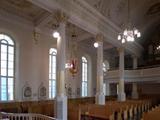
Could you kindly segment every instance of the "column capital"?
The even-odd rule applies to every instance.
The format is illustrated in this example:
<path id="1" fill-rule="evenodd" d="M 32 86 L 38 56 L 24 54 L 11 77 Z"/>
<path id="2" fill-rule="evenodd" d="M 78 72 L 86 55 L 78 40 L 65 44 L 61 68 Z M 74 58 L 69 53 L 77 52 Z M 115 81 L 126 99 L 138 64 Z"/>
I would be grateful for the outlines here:
<path id="1" fill-rule="evenodd" d="M 97 34 L 95 38 L 97 42 L 103 42 L 104 38 L 103 34 L 99 33 L 100 34 Z"/>
<path id="2" fill-rule="evenodd" d="M 118 48 L 117 49 L 118 52 L 123 52 L 124 51 L 124 47 L 120 47 Z"/>
<path id="3" fill-rule="evenodd" d="M 136 59 L 139 57 L 137 56 L 133 54 L 134 55 L 131 55 L 133 59 L 135 58 Z"/>
<path id="4" fill-rule="evenodd" d="M 56 20 L 57 24 L 64 23 L 66 23 L 69 17 L 62 11 L 61 10 L 57 10 L 54 16 L 54 17 Z"/>

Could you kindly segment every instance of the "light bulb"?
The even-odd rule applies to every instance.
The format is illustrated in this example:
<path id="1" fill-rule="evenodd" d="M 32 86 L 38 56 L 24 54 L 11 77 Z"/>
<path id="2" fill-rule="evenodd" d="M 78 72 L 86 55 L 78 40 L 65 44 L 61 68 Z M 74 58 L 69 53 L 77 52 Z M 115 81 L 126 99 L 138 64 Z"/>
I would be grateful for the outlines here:
<path id="1" fill-rule="evenodd" d="M 60 36 L 59 32 L 55 31 L 53 33 L 53 37 L 55 38 L 59 38 Z"/>
<path id="2" fill-rule="evenodd" d="M 131 41 L 133 42 L 135 40 L 134 37 L 131 37 Z"/>
<path id="3" fill-rule="evenodd" d="M 94 45 L 95 48 L 98 48 L 99 45 L 98 42 L 95 42 Z"/>
<path id="4" fill-rule="evenodd" d="M 122 42 L 123 43 L 125 43 L 125 39 L 123 37 Z"/>
<path id="5" fill-rule="evenodd" d="M 132 41 L 132 37 L 131 36 L 127 36 L 127 41 L 130 41 L 128 42 Z"/>
<path id="6" fill-rule="evenodd" d="M 118 35 L 118 40 L 121 40 L 121 35 Z"/>
<path id="7" fill-rule="evenodd" d="M 123 34 L 126 35 L 127 35 L 127 30 L 125 30 Z"/>
<path id="8" fill-rule="evenodd" d="M 141 38 L 141 33 L 139 31 L 137 34 L 138 39 L 140 36 Z"/>
<path id="9" fill-rule="evenodd" d="M 137 36 L 138 31 L 136 28 L 134 31 L 135 36 L 136 34 Z"/>
<path id="10" fill-rule="evenodd" d="M 66 63 L 65 66 L 66 69 L 69 69 L 73 67 L 73 64 L 71 63 Z"/>
<path id="11" fill-rule="evenodd" d="M 65 65 L 65 69 L 66 67 L 68 69 L 70 65 L 68 64 L 70 63 L 66 63 Z"/>

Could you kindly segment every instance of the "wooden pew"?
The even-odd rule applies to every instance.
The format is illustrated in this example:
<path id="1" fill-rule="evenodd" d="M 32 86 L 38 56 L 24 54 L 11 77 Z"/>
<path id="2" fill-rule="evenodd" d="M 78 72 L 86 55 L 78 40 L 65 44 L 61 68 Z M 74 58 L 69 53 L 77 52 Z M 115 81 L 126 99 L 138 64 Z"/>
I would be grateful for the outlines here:
<path id="1" fill-rule="evenodd" d="M 160 120 L 160 106 L 157 107 L 152 109 L 151 111 L 143 113 L 142 120 Z"/>

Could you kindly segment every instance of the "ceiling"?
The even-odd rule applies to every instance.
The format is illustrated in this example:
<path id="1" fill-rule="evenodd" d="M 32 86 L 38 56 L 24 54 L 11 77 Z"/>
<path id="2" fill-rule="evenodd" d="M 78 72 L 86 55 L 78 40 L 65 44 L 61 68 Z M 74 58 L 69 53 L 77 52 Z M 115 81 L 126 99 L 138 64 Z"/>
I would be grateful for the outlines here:
<path id="1" fill-rule="evenodd" d="M 85 0 L 86 2 L 96 9 L 105 16 L 113 22 L 121 27 L 122 27 L 126 24 L 127 18 L 128 7 L 127 0 L 92 0 Z M 131 21 L 134 25 L 138 25 L 140 27 L 144 25 L 141 25 L 145 23 L 154 17 L 160 16 L 160 0 L 129 0 L 130 12 Z"/>
<path id="2" fill-rule="evenodd" d="M 36 6 L 29 2 L 25 0 L 1 0 L 0 3 L 0 10 L 6 11 L 12 14 L 16 15 L 20 17 L 22 17 L 26 19 L 34 22 L 40 18 L 41 17 L 48 13 L 49 14 L 47 11 L 41 8 Z"/>
<path id="3" fill-rule="evenodd" d="M 160 0 L 129 0 L 130 9 L 130 15 L 129 13 L 130 18 L 131 26 L 134 27 L 138 28 L 144 36 L 151 32 L 155 30 L 156 28 L 160 23 Z M 123 30 L 128 23 L 127 20 L 128 9 L 127 11 L 128 5 L 128 0 L 89 0 L 85 0 L 86 2 L 96 9 L 102 14 L 110 20 L 117 25 Z"/>
<path id="4" fill-rule="evenodd" d="M 150 31 L 155 31 L 156 27 L 160 24 L 160 0 L 130 0 L 130 21 L 133 26 L 137 28 L 141 31 L 143 36 L 146 36 L 150 34 L 147 34 L 152 32 Z M 2 10 L 18 16 L 31 21 L 35 24 L 40 22 L 39 21 L 42 19 L 46 19 L 46 16 L 51 18 L 47 20 L 43 26 L 49 28 L 53 29 L 52 27 L 55 23 L 53 16 L 51 13 L 33 4 L 27 0 L 0 0 L 0 10 Z M 101 13 L 101 14 L 107 18 L 122 29 L 127 25 L 127 0 L 83 0 L 86 2 Z M 92 44 L 94 40 L 94 36 L 78 27 L 74 26 L 69 23 L 68 26 L 68 31 L 72 31 L 70 33 L 70 35 L 74 28 L 75 32 L 76 31 L 78 38 L 77 38 L 79 42 L 84 42 L 84 44 L 88 45 Z M 106 42 L 105 44 L 104 42 L 105 49 L 109 49 L 114 47 L 110 44 Z M 143 40 L 146 37 L 142 37 Z"/>
<path id="5" fill-rule="evenodd" d="M 38 6 L 37 6 L 26 0 L 1 0 L 0 3 L 0 10 L 17 16 L 30 21 L 34 23 L 33 24 L 37 25 L 41 24 L 41 20 L 43 22 L 48 16 L 50 17 L 43 25 L 43 27 L 51 29 L 54 29 L 54 25 L 56 24 L 56 20 L 54 18 L 54 13 L 52 13 L 52 14 L 47 11 L 43 9 Z M 77 35 L 77 41 L 81 43 L 86 46 L 86 47 L 91 49 L 94 50 L 93 46 L 90 45 L 94 43 L 94 36 L 80 28 L 70 23 L 67 23 L 67 30 L 66 30 L 69 37 L 71 37 L 73 33 Z M 104 45 L 106 46 L 106 50 L 108 45 L 108 48 L 112 48 L 112 46 L 108 43 L 105 42 Z"/>

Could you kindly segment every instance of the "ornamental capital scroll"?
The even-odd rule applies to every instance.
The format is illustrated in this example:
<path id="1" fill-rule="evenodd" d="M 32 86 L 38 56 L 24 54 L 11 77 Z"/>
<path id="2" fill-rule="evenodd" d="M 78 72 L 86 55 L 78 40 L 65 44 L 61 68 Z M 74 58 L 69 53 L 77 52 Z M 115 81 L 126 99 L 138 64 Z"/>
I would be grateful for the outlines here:
<path id="1" fill-rule="evenodd" d="M 96 41 L 99 42 L 103 42 L 104 36 L 101 34 L 97 34 L 96 37 Z"/>
<path id="2" fill-rule="evenodd" d="M 124 47 L 120 47 L 116 49 L 119 51 L 117 52 L 124 52 Z"/>
<path id="3" fill-rule="evenodd" d="M 56 20 L 57 24 L 63 23 L 67 22 L 68 18 L 68 17 L 65 13 L 60 10 L 57 10 L 54 16 L 54 17 Z"/>

